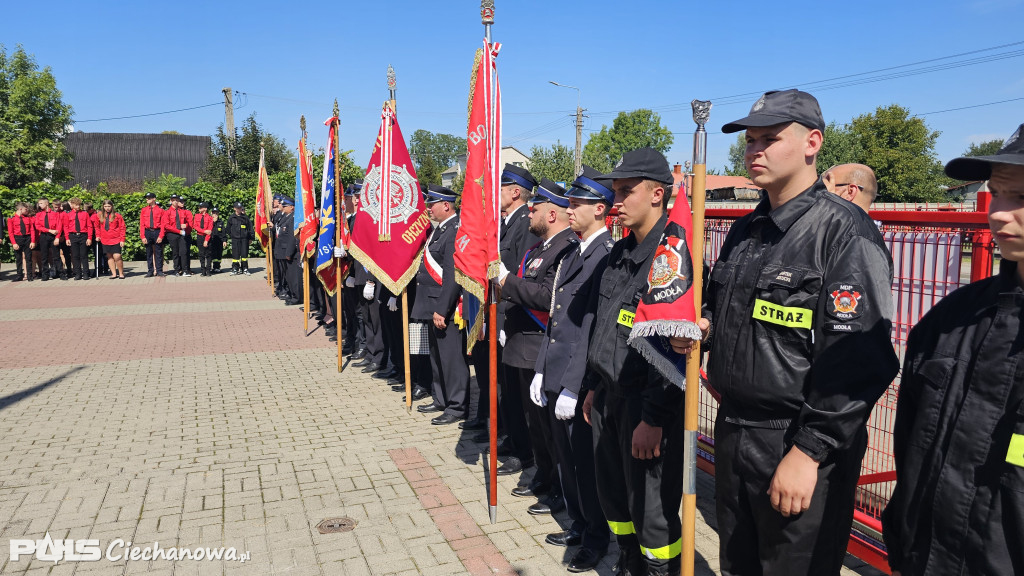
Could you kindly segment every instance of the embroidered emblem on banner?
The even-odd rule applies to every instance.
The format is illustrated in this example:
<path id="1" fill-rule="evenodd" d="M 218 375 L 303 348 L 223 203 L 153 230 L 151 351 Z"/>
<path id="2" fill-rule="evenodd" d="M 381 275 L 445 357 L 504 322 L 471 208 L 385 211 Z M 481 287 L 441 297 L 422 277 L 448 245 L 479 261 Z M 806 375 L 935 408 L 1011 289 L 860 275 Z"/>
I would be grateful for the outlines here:
<path id="1" fill-rule="evenodd" d="M 409 172 L 406 166 L 392 165 L 390 174 L 392 199 L 390 209 L 390 223 L 407 223 L 410 217 L 416 213 L 417 200 L 420 193 L 416 180 Z M 374 166 L 365 177 L 360 205 L 360 209 L 370 215 L 374 223 L 378 223 L 380 211 L 381 185 L 381 166 Z"/>
<path id="2" fill-rule="evenodd" d="M 691 286 L 692 265 L 690 261 L 688 248 L 684 239 L 674 235 L 667 235 L 657 248 L 648 277 L 648 288 L 647 293 L 643 295 L 643 302 L 649 304 L 673 302 L 688 291 Z"/>
<path id="3" fill-rule="evenodd" d="M 828 293 L 830 299 L 826 307 L 828 314 L 834 318 L 846 321 L 854 319 L 861 316 L 864 307 L 861 301 L 863 294 L 863 290 L 860 286 L 852 284 L 834 284 L 829 286 Z"/>

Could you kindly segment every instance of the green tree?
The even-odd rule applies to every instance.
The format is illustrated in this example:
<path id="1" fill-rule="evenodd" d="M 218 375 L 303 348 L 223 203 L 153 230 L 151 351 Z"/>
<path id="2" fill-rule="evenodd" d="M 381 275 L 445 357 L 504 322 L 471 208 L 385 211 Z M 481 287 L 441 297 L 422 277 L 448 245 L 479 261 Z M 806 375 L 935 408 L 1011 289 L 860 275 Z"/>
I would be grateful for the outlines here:
<path id="1" fill-rule="evenodd" d="M 830 168 L 840 164 L 863 162 L 864 151 L 858 136 L 854 133 L 849 125 L 838 126 L 835 122 L 831 122 L 825 127 L 823 144 L 817 158 L 817 171 L 819 175 Z"/>
<path id="2" fill-rule="evenodd" d="M 1000 150 L 1003 145 L 1004 140 L 1000 139 L 994 139 L 979 143 L 972 143 L 962 155 L 966 157 L 983 156 L 995 155 Z"/>
<path id="3" fill-rule="evenodd" d="M 441 185 L 441 173 L 456 163 L 458 156 L 467 153 L 467 143 L 465 138 L 447 134 L 436 134 L 419 128 L 413 133 L 409 143 L 410 154 L 414 160 L 417 177 L 420 182 L 437 185 Z"/>
<path id="4" fill-rule="evenodd" d="M 939 132 L 930 130 L 922 119 L 910 116 L 909 110 L 895 104 L 878 108 L 874 113 L 858 116 L 851 121 L 850 129 L 862 148 L 858 161 L 873 168 L 877 176 L 879 187 L 879 201 L 937 201 L 945 198 L 944 187 L 950 181 L 942 174 L 942 165 L 936 157 L 935 144 Z"/>
<path id="5" fill-rule="evenodd" d="M 539 180 L 545 177 L 555 181 L 570 182 L 575 179 L 575 157 L 573 149 L 557 142 L 549 147 L 533 146 L 531 150 L 530 172 Z"/>
<path id="6" fill-rule="evenodd" d="M 217 130 L 211 141 L 210 155 L 202 179 L 222 185 L 234 184 L 247 185 L 255 183 L 258 173 L 261 143 L 265 150 L 265 161 L 268 174 L 295 170 L 295 156 L 282 139 L 266 131 L 256 120 L 254 112 L 242 122 L 240 137 L 236 128 L 235 143 L 233 151 L 223 125 L 218 126 Z"/>
<path id="7" fill-rule="evenodd" d="M 671 146 L 674 140 L 672 133 L 662 125 L 660 115 L 648 109 L 638 109 L 630 112 L 620 112 L 614 120 L 611 128 L 604 124 L 600 131 L 591 134 L 583 150 L 583 162 L 602 172 L 609 172 L 624 153 L 642 147 L 651 147 L 664 154 Z"/>
<path id="8" fill-rule="evenodd" d="M 62 183 L 72 176 L 66 166 L 71 157 L 64 145 L 67 128 L 72 122 L 73 109 L 62 101 L 63 96 L 49 67 L 40 70 L 34 58 L 20 46 L 8 57 L 4 46 L 0 43 L 0 184 L 9 188 L 19 188 L 33 182 L 46 181 Z"/>
<path id="9" fill-rule="evenodd" d="M 729 146 L 729 164 L 724 168 L 725 175 L 732 176 L 747 176 L 747 171 L 744 158 L 746 145 L 744 132 L 740 132 L 737 136 L 737 141 Z"/>

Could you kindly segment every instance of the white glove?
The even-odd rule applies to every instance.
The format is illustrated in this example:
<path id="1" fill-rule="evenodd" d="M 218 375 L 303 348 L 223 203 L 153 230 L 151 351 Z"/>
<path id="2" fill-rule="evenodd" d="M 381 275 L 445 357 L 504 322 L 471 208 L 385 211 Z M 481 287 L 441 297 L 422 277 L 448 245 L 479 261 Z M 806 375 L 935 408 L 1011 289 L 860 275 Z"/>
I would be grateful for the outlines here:
<path id="1" fill-rule="evenodd" d="M 351 288 L 355 287 L 355 281 L 354 277 L 350 275 L 346 278 L 345 282 L 345 286 Z"/>
<path id="2" fill-rule="evenodd" d="M 336 246 L 334 249 L 334 257 L 337 258 L 344 258 L 347 254 L 346 250 L 341 246 Z"/>
<path id="3" fill-rule="evenodd" d="M 375 284 L 372 282 L 367 282 L 364 287 L 362 294 L 365 300 L 373 300 L 374 296 L 374 292 Z"/>
<path id="4" fill-rule="evenodd" d="M 397 312 L 398 308 L 397 301 L 396 297 L 392 296 L 388 301 L 387 305 L 388 309 L 392 312 Z"/>
<path id="5" fill-rule="evenodd" d="M 502 262 L 500 265 L 500 269 L 498 278 L 499 282 L 504 282 L 505 278 L 509 275 L 510 272 Z"/>
<path id="6" fill-rule="evenodd" d="M 506 334 L 504 330 L 499 331 L 499 344 L 503 346 L 505 346 L 506 340 Z"/>
<path id="7" fill-rule="evenodd" d="M 543 389 L 543 374 L 539 373 L 536 373 L 530 385 L 530 397 L 534 404 L 538 406 L 543 407 L 547 405 L 547 399 Z"/>
<path id="8" fill-rule="evenodd" d="M 555 414 L 557 419 L 562 420 L 568 420 L 574 418 L 578 395 L 563 388 L 557 399 L 555 407 Z"/>

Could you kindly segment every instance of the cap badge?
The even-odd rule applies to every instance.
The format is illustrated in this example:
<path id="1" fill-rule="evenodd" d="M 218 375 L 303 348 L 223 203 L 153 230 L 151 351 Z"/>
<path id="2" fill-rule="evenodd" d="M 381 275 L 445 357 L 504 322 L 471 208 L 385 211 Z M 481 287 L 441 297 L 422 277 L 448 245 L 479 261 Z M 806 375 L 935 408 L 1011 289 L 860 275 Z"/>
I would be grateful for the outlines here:
<path id="1" fill-rule="evenodd" d="M 1021 130 L 1020 126 L 1004 143 L 1002 147 L 1004 149 L 1008 148 L 1018 140 L 1020 136 Z"/>
<path id="2" fill-rule="evenodd" d="M 618 169 L 623 164 L 624 158 L 625 157 L 620 157 L 620 158 L 616 164 L 615 163 L 614 169 Z"/>
<path id="3" fill-rule="evenodd" d="M 764 94 L 757 100 L 751 109 L 751 113 L 758 112 L 764 107 L 766 99 L 767 94 Z"/>

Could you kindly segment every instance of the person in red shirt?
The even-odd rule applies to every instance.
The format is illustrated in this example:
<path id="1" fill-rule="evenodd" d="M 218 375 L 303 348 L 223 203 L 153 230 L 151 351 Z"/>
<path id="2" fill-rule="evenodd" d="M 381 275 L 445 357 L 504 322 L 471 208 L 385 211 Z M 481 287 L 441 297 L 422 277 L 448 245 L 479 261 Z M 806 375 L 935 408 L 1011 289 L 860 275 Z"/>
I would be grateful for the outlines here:
<path id="1" fill-rule="evenodd" d="M 191 276 L 190 268 L 189 235 L 193 226 L 191 213 L 183 207 L 183 201 L 178 195 L 171 195 L 170 206 L 164 213 L 164 227 L 167 240 L 171 247 L 175 273 L 179 276 Z"/>
<path id="2" fill-rule="evenodd" d="M 58 243 L 62 225 L 62 219 L 59 214 L 50 209 L 49 200 L 43 197 L 37 204 L 38 209 L 34 219 L 35 228 L 37 233 L 37 242 L 40 252 L 40 269 L 42 281 L 48 281 L 53 273 L 54 277 L 58 269 L 57 264 L 60 260 Z"/>
<path id="3" fill-rule="evenodd" d="M 212 267 L 210 245 L 214 224 L 214 219 L 208 212 L 210 205 L 208 202 L 202 202 L 199 207 L 199 212 L 193 216 L 192 220 L 196 235 L 197 246 L 200 262 L 202 276 L 210 276 Z"/>
<path id="4" fill-rule="evenodd" d="M 69 280 L 72 270 L 72 256 L 70 242 L 64 238 L 64 222 L 66 217 L 66 213 L 71 211 L 71 207 L 69 201 L 53 202 L 53 208 L 60 218 L 62 223 L 61 232 L 55 242 L 58 249 L 57 272 L 62 280 Z"/>
<path id="5" fill-rule="evenodd" d="M 97 227 L 96 231 L 97 237 L 103 248 L 103 252 L 107 259 L 112 279 L 116 278 L 125 279 L 124 268 L 121 253 L 124 245 L 126 225 L 121 214 L 115 212 L 111 199 L 105 199 L 102 204 L 101 209 L 97 217 Z"/>
<path id="6" fill-rule="evenodd" d="M 66 268 L 70 272 L 69 276 L 76 280 L 88 280 L 88 247 L 92 246 L 93 230 L 89 214 L 82 209 L 82 202 L 80 198 L 74 197 L 68 201 L 70 210 L 64 212 L 62 225 L 64 240 L 70 249 L 71 255 Z"/>
<path id="7" fill-rule="evenodd" d="M 8 219 L 7 230 L 15 256 L 17 271 L 16 281 L 25 280 L 29 281 L 33 280 L 32 251 L 36 245 L 37 236 L 33 219 L 27 215 L 29 207 L 25 202 L 17 202 L 15 210 L 15 214 Z"/>
<path id="8" fill-rule="evenodd" d="M 147 272 L 146 277 L 163 276 L 163 253 L 165 229 L 163 225 L 165 211 L 156 204 L 156 197 L 154 193 L 150 192 L 145 195 L 146 205 L 140 212 L 139 232 L 141 241 L 146 248 Z"/>

